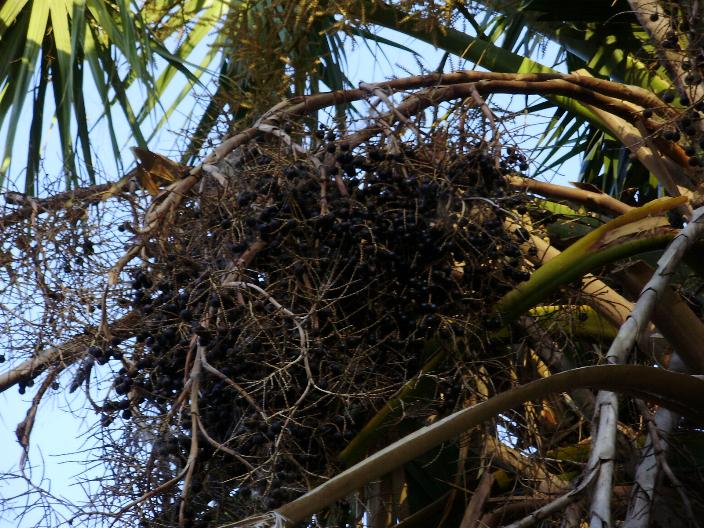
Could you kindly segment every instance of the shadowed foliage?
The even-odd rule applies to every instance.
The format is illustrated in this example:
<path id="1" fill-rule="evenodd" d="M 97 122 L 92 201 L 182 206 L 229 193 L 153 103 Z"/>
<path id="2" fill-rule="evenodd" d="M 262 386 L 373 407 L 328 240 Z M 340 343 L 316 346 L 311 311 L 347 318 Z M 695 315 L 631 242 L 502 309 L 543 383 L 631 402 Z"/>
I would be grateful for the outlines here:
<path id="1" fill-rule="evenodd" d="M 137 6 L 93 0 L 52 3 L 28 0 L 0 6 L 0 48 L 9 59 L 0 66 L 0 117 L 6 136 L 0 246 L 1 392 L 14 387 L 31 399 L 15 434 L 24 456 L 2 479 L 27 491 L 3 501 L 0 512 L 20 525 L 185 527 L 268 526 L 486 526 L 576 525 L 693 526 L 703 514 L 701 412 L 703 351 L 701 177 L 704 169 L 702 20 L 695 3 L 647 1 L 575 3 L 511 0 L 476 2 L 222 2 L 216 1 L 150 2 Z M 41 425 L 43 403 L 61 396 L 80 399 L 80 415 L 93 425 L 83 452 L 85 503 L 64 501 L 37 473 L 33 431 Z M 347 61 L 352 46 L 394 47 L 418 61 L 418 73 L 352 86 Z M 93 126 L 104 119 L 118 168 L 124 118 L 138 165 L 116 182 L 103 181 L 95 162 Z M 183 109 L 189 115 L 178 155 L 151 153 L 148 142 Z M 42 174 L 42 146 L 53 113 L 64 166 L 57 178 Z M 574 187 L 547 183 L 539 178 L 575 156 L 583 162 Z M 432 44 L 447 53 L 440 68 L 429 67 L 399 35 Z M 103 107 L 96 121 L 86 109 L 87 66 Z M 25 171 L 15 173 L 21 124 L 30 111 Z M 460 60 L 476 69 L 448 70 Z"/>

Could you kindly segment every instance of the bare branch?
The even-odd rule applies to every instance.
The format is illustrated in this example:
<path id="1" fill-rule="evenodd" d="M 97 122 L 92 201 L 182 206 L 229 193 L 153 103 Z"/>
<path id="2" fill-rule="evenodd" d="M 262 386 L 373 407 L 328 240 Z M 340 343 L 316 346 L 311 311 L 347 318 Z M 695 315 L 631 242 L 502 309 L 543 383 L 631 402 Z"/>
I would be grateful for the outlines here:
<path id="1" fill-rule="evenodd" d="M 76 336 L 61 345 L 47 349 L 20 364 L 13 367 L 8 371 L 0 374 L 0 393 L 24 380 L 34 379 L 49 367 L 54 367 L 60 370 L 65 369 L 78 359 L 82 357 L 95 338 L 91 331 L 82 335 Z M 111 324 L 112 334 L 118 338 L 125 339 L 135 334 L 137 325 L 141 318 L 136 312 L 132 312 Z"/>

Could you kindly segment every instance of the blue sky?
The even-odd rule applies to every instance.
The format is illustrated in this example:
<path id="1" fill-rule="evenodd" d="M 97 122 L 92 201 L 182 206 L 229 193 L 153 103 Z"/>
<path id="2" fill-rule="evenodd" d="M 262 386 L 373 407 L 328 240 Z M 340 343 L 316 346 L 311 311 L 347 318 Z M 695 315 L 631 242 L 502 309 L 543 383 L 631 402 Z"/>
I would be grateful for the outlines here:
<path id="1" fill-rule="evenodd" d="M 72 461 L 82 459 L 79 452 L 92 442 L 87 435 L 96 418 L 92 411 L 85 411 L 84 398 L 79 392 L 70 395 L 60 391 L 44 402 L 39 412 L 33 439 L 31 462 L 36 466 L 32 473 L 35 478 L 44 475 L 44 485 L 49 484 L 52 492 L 71 501 L 85 499 L 84 490 L 73 484 L 75 476 L 84 469 L 81 464 Z M 390 47 L 369 50 L 364 44 L 347 47 L 349 77 L 356 83 L 360 81 L 378 81 L 394 76 L 405 75 L 400 63 L 407 71 L 418 72 L 417 63 L 404 52 Z M 0 470 L 15 471 L 21 453 L 14 434 L 15 427 L 23 419 L 32 397 L 32 389 L 24 396 L 20 396 L 14 388 L 0 395 Z M 179 144 L 179 131 L 183 128 L 185 116 L 173 116 L 151 146 L 156 152 L 173 152 L 175 145 Z M 384 35 L 416 50 L 427 68 L 434 69 L 440 62 L 443 54 L 430 46 L 388 31 Z M 110 161 L 113 156 L 109 141 L 97 139 L 94 144 L 97 159 L 102 160 L 105 179 L 115 180 L 122 176 Z M 51 175 L 59 174 L 61 165 L 56 130 L 47 135 L 44 168 Z M 33 528 L 37 526 L 37 516 L 32 514 L 20 521 L 0 506 L 0 528 Z M 563 166 L 560 173 L 548 177 L 560 182 L 577 180 L 579 163 L 577 159 Z M 9 483 L 0 481 L 0 499 L 9 497 L 26 489 L 17 482 Z M 20 140 L 12 174 L 15 181 L 21 180 L 24 157 Z M 88 90 L 86 96 L 88 103 L 89 120 L 96 118 L 99 105 L 97 94 Z M 122 124 L 117 137 L 128 138 L 122 146 L 126 164 L 132 159 L 128 148 L 133 145 L 129 140 L 127 128 Z M 107 138 L 103 125 L 98 124 L 93 132 L 94 138 Z M 518 127 L 536 122 L 536 118 L 527 116 L 514 124 Z M 445 69 L 466 67 L 454 58 Z M 20 129 L 17 134 L 19 138 L 28 136 L 28 129 Z M 506 98 L 497 101 L 500 105 L 508 104 L 510 100 Z M 8 367 L 7 362 L 0 369 L 4 371 Z M 517 104 L 524 105 L 523 98 Z M 374 61 L 373 52 L 379 60 Z M 546 63 L 552 63 L 548 56 Z"/>

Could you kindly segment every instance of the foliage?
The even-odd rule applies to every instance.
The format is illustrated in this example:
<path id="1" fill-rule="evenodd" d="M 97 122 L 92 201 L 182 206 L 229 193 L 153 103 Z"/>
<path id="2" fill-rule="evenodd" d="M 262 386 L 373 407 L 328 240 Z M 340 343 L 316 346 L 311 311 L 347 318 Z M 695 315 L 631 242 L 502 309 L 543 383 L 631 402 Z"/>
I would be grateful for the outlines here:
<path id="1" fill-rule="evenodd" d="M 1 6 L 2 42 L 16 59 L 6 66 L 1 114 L 16 129 L 26 89 L 37 83 L 26 193 L 7 193 L 3 214 L 1 314 L 8 365 L 0 375 L 0 391 L 15 386 L 34 397 L 16 436 L 26 453 L 14 478 L 25 480 L 48 525 L 239 526 L 297 524 L 398 526 L 461 526 L 571 522 L 687 525 L 702 516 L 700 399 L 702 356 L 700 234 L 702 157 L 701 20 L 689 3 L 594 2 L 594 10 L 546 1 L 430 2 L 219 2 L 149 3 L 133 18 L 126 5 L 94 1 L 57 7 L 34 1 Z M 90 183 L 94 181 L 80 77 L 85 59 L 92 66 L 109 120 L 113 98 L 134 127 L 139 167 L 118 181 L 36 197 L 45 93 L 70 93 L 55 103 L 70 187 L 80 183 L 69 132 L 76 125 Z M 104 468 L 86 504 L 63 504 L 32 481 L 29 456 L 37 409 L 53 392 L 82 393 L 99 418 L 92 432 L 99 443 L 85 455 Z M 433 44 L 490 71 L 433 72 L 352 87 L 345 76 L 344 39 L 352 36 L 389 43 L 373 31 L 384 26 Z M 141 127 L 179 70 L 192 83 L 217 59 L 221 61 L 207 103 L 179 163 L 148 151 Z M 520 140 L 514 108 L 502 108 L 498 94 L 544 97 L 524 110 L 550 113 L 536 148 L 547 149 L 538 163 Z M 569 189 L 526 178 L 531 165 L 546 168 L 585 149 L 582 184 Z M 538 62 L 546 38 L 559 44 L 568 74 Z M 197 69 L 186 62 L 214 26 L 217 42 Z M 128 89 L 143 82 L 149 95 L 140 112 L 131 109 Z M 169 64 L 156 77 L 155 53 Z M 164 113 L 175 112 L 188 89 Z M 622 391 L 645 399 L 619 400 Z M 180 35 L 184 15 L 193 20 Z"/>
<path id="2" fill-rule="evenodd" d="M 693 19 L 687 4 L 664 7 L 656 24 L 648 19 L 658 8 L 648 5 L 643 8 L 648 24 L 642 25 L 630 14 L 627 2 L 591 2 L 588 10 L 542 2 L 502 0 L 473 4 L 406 1 L 391 5 L 369 0 L 362 2 L 246 2 L 192 1 L 181 3 L 147 2 L 137 17 L 123 16 L 129 7 L 122 1 L 116 5 L 81 0 L 44 9 L 45 2 L 7 3 L 2 10 L 3 44 L 11 51 L 4 76 L 3 115 L 9 118 L 2 174 L 6 174 L 15 145 L 14 136 L 20 122 L 25 94 L 31 86 L 35 94 L 28 152 L 25 191 L 36 194 L 45 118 L 53 109 L 45 100 L 46 93 L 55 93 L 54 114 L 59 125 L 67 186 L 97 181 L 89 135 L 83 91 L 87 85 L 83 73 L 87 63 L 100 96 L 115 158 L 119 160 L 122 146 L 114 128 L 119 120 L 111 108 L 117 103 L 139 148 L 178 110 L 195 121 L 182 162 L 195 161 L 206 141 L 227 134 L 287 96 L 318 93 L 322 83 L 331 90 L 350 87 L 345 75 L 344 38 L 357 36 L 412 53 L 410 49 L 374 33 L 374 27 L 388 27 L 437 46 L 464 59 L 496 72 L 554 72 L 556 67 L 587 71 L 594 76 L 625 82 L 657 94 L 677 91 L 684 101 L 698 101 L 698 32 L 694 21 L 673 36 L 661 29 L 671 17 Z M 572 97 L 549 96 L 554 113 L 542 136 L 546 151 L 538 169 L 547 169 L 588 149 L 582 172 L 585 179 L 613 194 L 637 191 L 643 202 L 655 196 L 647 171 L 622 155 L 610 126 Z M 562 47 L 558 65 L 545 65 L 536 60 L 548 38 Z M 194 113 L 193 98 L 185 96 L 197 87 L 199 78 L 215 80 L 206 90 L 201 117 Z M 660 24 L 656 37 L 667 45 L 668 61 L 661 62 L 663 44 L 649 42 L 647 33 Z M 143 86 L 146 97 L 138 111 L 131 107 L 136 84 Z M 167 109 L 160 103 L 170 91 L 181 90 Z M 144 130 L 149 117 L 157 118 L 154 130 Z M 78 144 L 84 163 L 76 164 Z M 204 53 L 207 37 L 213 40 L 211 48 Z M 203 55 L 198 66 L 188 60 Z"/>

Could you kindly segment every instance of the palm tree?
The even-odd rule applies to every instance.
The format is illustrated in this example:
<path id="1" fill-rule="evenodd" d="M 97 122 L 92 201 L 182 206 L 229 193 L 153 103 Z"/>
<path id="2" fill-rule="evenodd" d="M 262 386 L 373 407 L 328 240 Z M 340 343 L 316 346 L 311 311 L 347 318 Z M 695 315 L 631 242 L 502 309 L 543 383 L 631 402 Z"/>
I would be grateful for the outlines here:
<path id="1" fill-rule="evenodd" d="M 5 214 L 9 318 L 33 303 L 41 315 L 21 330 L 7 324 L 24 349 L 0 378 L 0 389 L 42 382 L 17 439 L 27 449 L 37 405 L 62 375 L 72 392 L 102 378 L 109 392 L 94 408 L 101 415 L 104 450 L 97 455 L 113 469 L 92 511 L 77 508 L 75 520 L 114 519 L 151 526 L 293 524 L 315 518 L 327 527 L 365 522 L 375 526 L 532 524 L 549 519 L 600 524 L 694 523 L 701 512 L 701 381 L 691 375 L 704 369 L 697 255 L 700 220 L 702 76 L 701 18 L 693 2 L 593 2 L 589 5 L 499 0 L 476 3 L 396 3 L 191 2 L 148 5 L 131 17 L 128 5 L 74 2 L 71 10 L 37 1 L 2 5 L 2 42 L 12 58 L 3 71 L 3 116 L 9 116 L 6 168 L 26 93 L 35 88 L 24 194 L 8 194 L 13 210 Z M 345 74 L 343 35 L 399 46 L 374 32 L 380 26 L 423 40 L 479 66 L 483 71 L 436 72 L 351 88 Z M 193 84 L 218 60 L 214 87 L 179 163 L 148 152 L 144 124 L 178 70 Z M 97 184 L 81 87 L 85 63 L 89 64 L 109 122 L 114 101 L 127 118 L 138 146 L 139 167 L 117 184 Z M 550 112 L 538 142 L 537 174 L 569 157 L 584 155 L 578 189 L 547 184 L 524 177 L 529 155 L 504 132 L 516 116 L 498 103 L 495 94 L 540 95 L 545 101 L 525 105 L 524 112 Z M 45 95 L 53 91 L 69 191 L 36 199 Z M 197 68 L 187 61 L 214 23 L 220 25 L 213 49 Z M 141 82 L 149 93 L 140 112 L 132 108 L 128 90 Z M 369 123 L 359 125 L 354 102 L 375 97 Z M 541 49 L 549 40 L 560 48 L 558 65 L 540 64 Z M 81 147 L 85 177 L 79 176 L 71 127 Z M 156 55 L 167 62 L 157 79 L 153 74 Z M 116 373 L 91 376 L 112 360 Z M 624 406 L 617 392 L 640 398 Z M 133 175 L 149 195 L 130 188 Z M 163 115 L 175 111 L 187 89 Z"/>

